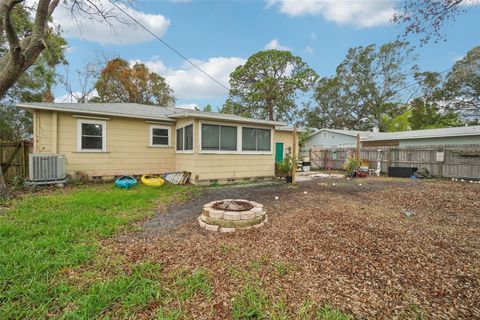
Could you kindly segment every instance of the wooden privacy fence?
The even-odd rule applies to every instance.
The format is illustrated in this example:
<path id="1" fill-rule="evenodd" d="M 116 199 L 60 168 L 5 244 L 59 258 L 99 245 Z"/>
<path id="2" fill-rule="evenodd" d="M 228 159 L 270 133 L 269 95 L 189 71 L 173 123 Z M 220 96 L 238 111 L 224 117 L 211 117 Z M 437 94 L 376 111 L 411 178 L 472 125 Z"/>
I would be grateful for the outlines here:
<path id="1" fill-rule="evenodd" d="M 5 181 L 11 181 L 17 176 L 23 177 L 27 177 L 29 168 L 28 165 L 28 155 L 32 150 L 32 143 L 29 141 L 20 141 L 16 142 L 0 142 L 0 159 L 1 169 L 4 175 Z"/>
<path id="2" fill-rule="evenodd" d="M 476 145 L 455 145 L 435 146 L 381 147 L 362 147 L 360 151 L 360 159 L 368 162 L 369 169 L 377 169 L 377 159 L 380 160 L 382 173 L 388 173 L 388 167 L 408 167 L 427 168 L 433 176 L 443 178 L 455 178 L 480 179 L 480 144 Z M 318 149 L 310 149 L 310 157 L 312 169 L 343 169 L 343 165 L 348 157 L 355 157 L 356 148 Z"/>

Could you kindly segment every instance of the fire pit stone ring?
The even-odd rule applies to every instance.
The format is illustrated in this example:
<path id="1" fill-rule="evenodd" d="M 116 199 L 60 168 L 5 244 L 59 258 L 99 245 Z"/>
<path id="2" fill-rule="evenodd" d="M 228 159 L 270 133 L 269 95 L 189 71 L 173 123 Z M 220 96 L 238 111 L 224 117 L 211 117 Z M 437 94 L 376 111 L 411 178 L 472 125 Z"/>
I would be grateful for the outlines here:
<path id="1" fill-rule="evenodd" d="M 267 223 L 267 216 L 263 205 L 256 202 L 243 199 L 223 199 L 225 200 L 213 201 L 204 205 L 202 213 L 198 219 L 200 226 L 206 230 L 224 232 L 233 232 L 238 229 L 244 229 L 257 228 L 263 226 L 266 221 Z"/>

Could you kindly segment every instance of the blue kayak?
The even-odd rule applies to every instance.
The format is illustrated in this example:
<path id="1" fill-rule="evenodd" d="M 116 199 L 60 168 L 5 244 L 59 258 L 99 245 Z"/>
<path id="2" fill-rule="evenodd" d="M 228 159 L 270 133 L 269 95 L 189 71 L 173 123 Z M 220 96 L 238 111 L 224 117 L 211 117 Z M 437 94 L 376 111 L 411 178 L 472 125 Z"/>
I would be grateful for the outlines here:
<path id="1" fill-rule="evenodd" d="M 131 188 L 137 184 L 137 180 L 133 177 L 129 176 L 121 176 L 123 177 L 119 177 L 115 182 L 116 187 L 120 188 L 127 189 L 127 190 Z"/>

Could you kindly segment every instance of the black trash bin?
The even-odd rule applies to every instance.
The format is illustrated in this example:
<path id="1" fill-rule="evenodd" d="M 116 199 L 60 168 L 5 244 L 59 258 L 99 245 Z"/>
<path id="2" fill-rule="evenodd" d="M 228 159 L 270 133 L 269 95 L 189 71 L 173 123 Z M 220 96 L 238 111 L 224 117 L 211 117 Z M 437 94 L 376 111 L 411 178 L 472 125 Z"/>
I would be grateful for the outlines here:
<path id="1" fill-rule="evenodd" d="M 388 167 L 388 176 L 391 177 L 410 177 L 419 169 L 416 167 Z"/>

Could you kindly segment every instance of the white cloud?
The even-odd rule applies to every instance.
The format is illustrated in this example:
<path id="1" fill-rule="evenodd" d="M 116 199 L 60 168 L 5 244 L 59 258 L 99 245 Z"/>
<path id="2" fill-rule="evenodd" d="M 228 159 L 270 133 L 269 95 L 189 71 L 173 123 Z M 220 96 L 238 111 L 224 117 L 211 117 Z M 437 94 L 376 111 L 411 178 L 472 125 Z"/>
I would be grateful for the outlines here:
<path id="1" fill-rule="evenodd" d="M 184 63 L 181 68 L 173 68 L 167 67 L 160 59 L 154 59 L 147 61 L 132 60 L 130 63 L 141 62 L 145 63 L 148 68 L 165 78 L 167 82 L 173 89 L 177 98 L 186 99 L 223 97 L 228 94 L 227 90 L 188 63 Z M 214 57 L 206 61 L 190 59 L 190 60 L 211 76 L 228 88 L 229 86 L 230 73 L 238 66 L 244 64 L 246 60 L 239 57 Z"/>
<path id="2" fill-rule="evenodd" d="M 480 0 L 466 0 L 462 2 L 461 5 L 469 6 L 473 6 L 480 5 Z"/>
<path id="3" fill-rule="evenodd" d="M 277 39 L 272 39 L 270 42 L 265 45 L 264 49 L 268 50 L 271 49 L 281 50 L 285 51 L 289 51 L 291 50 L 289 47 L 281 45 L 278 41 Z"/>
<path id="4" fill-rule="evenodd" d="M 60 96 L 55 97 L 54 100 L 55 103 L 76 103 L 77 101 L 77 99 L 72 95 L 68 93 Z M 76 92 L 73 94 L 77 94 L 80 95 L 80 92 Z"/>
<path id="5" fill-rule="evenodd" d="M 304 52 L 309 54 L 313 54 L 314 52 L 314 48 L 310 46 L 308 46 L 304 48 Z"/>
<path id="6" fill-rule="evenodd" d="M 192 110 L 200 110 L 200 109 L 197 104 L 193 103 L 188 103 L 184 104 L 180 104 L 175 106 L 175 108 L 187 109 Z"/>
<path id="7" fill-rule="evenodd" d="M 344 0 L 340 1 L 332 0 L 267 0 L 267 8 L 274 6 L 278 7 L 280 12 L 291 16 L 312 15 L 319 15 L 324 17 L 327 21 L 331 21 L 340 24 L 348 24 L 363 27 L 371 27 L 388 23 L 393 16 L 395 4 L 395 0 L 368 0 L 348 1 Z"/>
<path id="8" fill-rule="evenodd" d="M 311 32 L 310 36 L 310 40 L 313 42 L 315 42 L 317 40 L 317 36 L 316 33 L 312 32 Z"/>
<path id="9" fill-rule="evenodd" d="M 139 43 L 154 40 L 153 36 L 139 26 L 123 13 L 115 7 L 107 0 L 97 0 L 98 7 L 105 11 L 108 11 L 108 14 L 114 17 L 108 19 L 108 23 L 99 17 L 88 16 L 77 11 L 73 14 L 70 10 L 71 2 L 65 3 L 61 0 L 53 15 L 54 24 L 59 24 L 67 37 L 73 37 L 103 44 L 126 44 Z M 116 4 L 153 32 L 160 37 L 164 35 L 170 24 L 170 21 L 162 15 L 156 14 L 145 13 L 127 6 L 120 2 Z"/>
<path id="10" fill-rule="evenodd" d="M 54 102 L 57 103 L 76 103 L 78 102 L 78 98 L 82 96 L 81 92 L 75 91 L 74 92 L 61 95 L 54 98 Z M 87 94 L 88 99 L 91 99 L 95 97 L 98 97 L 98 91 L 94 89 L 88 96 Z"/>

